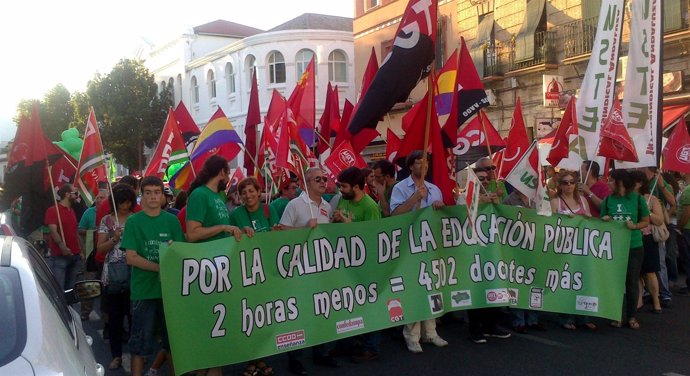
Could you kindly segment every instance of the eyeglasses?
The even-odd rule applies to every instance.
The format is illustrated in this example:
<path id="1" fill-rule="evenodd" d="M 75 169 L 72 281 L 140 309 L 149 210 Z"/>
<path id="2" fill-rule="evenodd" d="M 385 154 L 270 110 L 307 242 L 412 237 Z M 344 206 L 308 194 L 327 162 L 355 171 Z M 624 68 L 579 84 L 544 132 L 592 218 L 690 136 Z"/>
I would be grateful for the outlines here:
<path id="1" fill-rule="evenodd" d="M 559 183 L 562 185 L 574 185 L 577 183 L 573 180 L 561 180 Z"/>
<path id="2" fill-rule="evenodd" d="M 491 165 L 493 166 L 488 166 L 483 168 L 479 168 L 476 170 L 480 171 L 484 171 L 489 172 L 487 171 L 492 171 L 496 170 L 496 166 Z"/>
<path id="3" fill-rule="evenodd" d="M 77 196 L 78 194 L 78 192 L 76 191 L 72 191 L 74 192 L 69 192 L 70 195 Z"/>
<path id="4" fill-rule="evenodd" d="M 317 183 L 326 183 L 328 181 L 328 177 L 322 176 L 318 176 L 312 179 L 312 180 L 316 182 Z"/>

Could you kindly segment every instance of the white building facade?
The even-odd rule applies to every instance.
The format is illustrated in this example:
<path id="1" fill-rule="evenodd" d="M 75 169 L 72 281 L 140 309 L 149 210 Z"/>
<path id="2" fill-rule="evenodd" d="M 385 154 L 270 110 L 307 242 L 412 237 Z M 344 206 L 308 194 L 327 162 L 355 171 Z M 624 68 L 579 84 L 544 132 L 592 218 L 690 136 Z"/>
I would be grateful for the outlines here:
<path id="1" fill-rule="evenodd" d="M 199 127 L 203 127 L 220 106 L 240 136 L 244 139 L 244 127 L 249 103 L 252 75 L 252 69 L 256 68 L 261 113 L 263 117 L 267 112 L 274 88 L 287 98 L 314 55 L 316 71 L 316 116 L 317 122 L 324 108 L 328 83 L 338 87 L 341 111 L 346 98 L 354 103 L 356 96 L 354 80 L 354 45 L 352 31 L 352 19 L 340 17 L 306 14 L 266 32 L 242 29 L 248 36 L 226 34 L 221 36 L 200 32 L 196 28 L 194 34 L 187 34 L 168 44 L 152 51 L 145 63 L 154 75 L 161 91 L 164 87 L 171 88 L 174 93 L 174 103 L 183 102 Z M 241 164 L 241 155 L 232 165 Z"/>

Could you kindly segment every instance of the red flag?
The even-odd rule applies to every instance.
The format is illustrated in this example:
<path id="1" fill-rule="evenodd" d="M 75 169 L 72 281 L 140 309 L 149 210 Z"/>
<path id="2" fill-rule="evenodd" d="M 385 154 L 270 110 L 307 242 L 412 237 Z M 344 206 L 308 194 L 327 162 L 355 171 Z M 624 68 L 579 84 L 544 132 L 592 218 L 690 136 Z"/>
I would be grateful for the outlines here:
<path id="1" fill-rule="evenodd" d="M 401 139 L 389 128 L 387 130 L 386 157 L 386 159 L 392 163 L 397 166 L 396 162 L 398 150 L 399 150 L 402 143 Z"/>
<path id="2" fill-rule="evenodd" d="M 77 184 L 76 184 L 80 194 L 87 206 L 92 205 L 98 192 L 98 183 L 107 181 L 105 158 L 101 139 L 95 115 L 93 108 L 90 108 L 90 113 L 87 121 L 82 149 L 78 167 Z"/>
<path id="3" fill-rule="evenodd" d="M 313 146 L 315 141 L 315 79 L 314 56 L 300 78 L 287 103 L 289 110 L 291 110 L 292 116 L 296 125 L 295 130 L 299 135 L 303 142 L 309 147 Z"/>
<path id="4" fill-rule="evenodd" d="M 489 156 L 505 147 L 506 143 L 482 110 L 479 110 L 478 116 L 475 117 L 459 131 L 456 137 L 456 145 L 452 152 L 457 156 L 458 163 L 462 165 L 467 164 L 472 164 L 482 157 Z"/>
<path id="5" fill-rule="evenodd" d="M 379 68 L 378 62 L 374 46 L 372 47 L 370 57 L 366 68 L 363 76 L 361 89 L 360 94 L 360 99 L 365 95 L 373 80 Z"/>
<path id="6" fill-rule="evenodd" d="M 167 171 L 168 166 L 188 160 L 189 156 L 183 139 L 180 133 L 173 110 L 169 108 L 169 113 L 160 138 L 156 148 L 146 169 L 143 176 L 156 176 L 162 179 Z"/>
<path id="7" fill-rule="evenodd" d="M 191 150 L 193 144 L 197 139 L 201 132 L 200 131 L 197 124 L 196 124 L 191 115 L 182 101 L 180 101 L 174 111 L 175 118 L 180 132 L 188 149 Z"/>
<path id="8" fill-rule="evenodd" d="M 500 170 L 499 178 L 504 179 L 510 172 L 530 146 L 530 142 L 528 138 L 524 122 L 520 98 L 518 97 L 515 109 L 513 115 L 512 122 L 508 137 L 508 141 L 503 152 L 502 164 Z"/>
<path id="9" fill-rule="evenodd" d="M 483 107 L 489 106 L 489 102 L 483 85 L 463 37 L 461 37 L 461 46 L 459 60 L 458 83 L 457 89 L 458 91 L 458 101 L 457 124 L 456 129 L 466 122 Z M 445 131 L 450 135 L 454 134 L 452 129 Z M 451 126 L 454 124 L 446 124 Z"/>
<path id="10" fill-rule="evenodd" d="M 53 179 L 53 183 L 55 187 L 59 188 L 66 184 L 73 182 L 75 178 L 77 171 L 77 163 L 67 152 L 63 152 L 61 157 L 51 164 L 51 172 Z"/>
<path id="11" fill-rule="evenodd" d="M 330 171 L 333 176 L 337 176 L 343 170 L 349 167 L 355 167 L 362 168 L 367 166 L 366 161 L 362 158 L 360 154 L 356 153 L 348 141 L 345 141 L 335 148 L 324 162 L 325 165 Z"/>
<path id="12" fill-rule="evenodd" d="M 331 90 L 331 85 L 329 81 L 327 90 L 326 103 L 324 110 L 319 122 L 321 126 L 320 131 L 320 135 L 318 145 L 318 150 L 320 154 L 324 153 L 330 147 L 331 131 L 337 131 L 340 127 L 340 120 L 338 92 L 337 86 Z"/>
<path id="13" fill-rule="evenodd" d="M 252 77 L 252 84 L 248 109 L 247 117 L 244 130 L 245 138 L 245 153 L 250 156 L 245 155 L 243 167 L 246 168 L 249 175 L 254 175 L 255 166 L 254 163 L 257 156 L 257 125 L 261 123 L 261 118 L 258 91 L 258 87 L 256 75 L 256 70 L 254 70 Z"/>
<path id="14" fill-rule="evenodd" d="M 428 91 L 423 98 L 412 107 L 402 118 L 402 129 L 406 131 L 396 157 L 402 157 L 406 156 L 415 150 L 425 150 L 428 148 L 424 145 L 425 135 L 428 103 Z M 433 101 L 432 103 L 432 121 L 438 122 Z"/>
<path id="15" fill-rule="evenodd" d="M 609 115 L 602 126 L 600 133 L 600 145 L 597 155 L 616 160 L 634 162 L 638 162 L 639 160 L 634 144 L 623 122 L 621 102 L 615 98 L 613 107 Z"/>
<path id="16" fill-rule="evenodd" d="M 443 200 L 446 205 L 454 205 L 455 201 L 453 193 L 457 185 L 455 181 L 451 178 L 451 171 L 455 169 L 452 166 L 454 159 L 449 151 L 444 146 L 440 127 L 438 123 L 438 118 L 432 113 L 431 120 L 430 138 L 431 144 L 432 166 L 431 170 L 432 176 L 432 182 L 442 191 Z"/>
<path id="17" fill-rule="evenodd" d="M 574 97 L 571 97 L 566 108 L 564 115 L 556 131 L 551 149 L 546 159 L 552 166 L 556 166 L 560 163 L 562 159 L 567 158 L 569 153 L 570 136 L 573 135 L 577 136 L 577 122 L 575 108 L 575 101 Z"/>
<path id="18" fill-rule="evenodd" d="M 285 114 L 287 102 L 284 98 L 275 88 L 272 93 L 272 98 L 267 112 L 264 118 L 264 125 L 271 127 L 272 132 L 275 132 L 279 126 L 280 118 Z"/>
<path id="19" fill-rule="evenodd" d="M 350 135 L 347 126 L 350 120 L 354 107 L 352 103 L 346 98 L 343 108 L 341 120 L 341 125 L 336 135 L 336 137 L 332 147 L 336 147 L 342 142 L 349 139 Z"/>
<path id="20" fill-rule="evenodd" d="M 236 167 L 227 185 L 228 188 L 234 185 L 237 185 L 240 181 L 246 177 L 243 172 L 241 167 L 237 166 L 239 167 Z"/>
<path id="21" fill-rule="evenodd" d="M 676 126 L 666 144 L 662 152 L 663 160 L 663 169 L 685 173 L 690 173 L 690 136 L 688 133 L 687 126 L 682 116 L 679 122 Z"/>
<path id="22" fill-rule="evenodd" d="M 263 129 L 262 137 L 259 149 L 257 162 L 267 186 L 271 186 L 268 184 L 268 180 L 273 181 L 272 187 L 277 185 L 281 172 L 276 164 L 277 142 L 269 126 L 265 125 Z"/>

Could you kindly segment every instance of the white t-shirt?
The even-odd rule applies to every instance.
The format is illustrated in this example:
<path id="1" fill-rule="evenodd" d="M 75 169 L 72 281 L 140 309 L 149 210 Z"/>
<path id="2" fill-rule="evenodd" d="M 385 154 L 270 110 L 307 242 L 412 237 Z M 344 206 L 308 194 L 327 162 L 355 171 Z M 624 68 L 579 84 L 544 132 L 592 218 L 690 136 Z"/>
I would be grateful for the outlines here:
<path id="1" fill-rule="evenodd" d="M 332 215 L 332 209 L 330 205 L 326 200 L 322 199 L 320 205 L 317 205 L 314 201 L 310 199 L 306 192 L 302 192 L 302 194 L 288 203 L 279 223 L 283 225 L 293 227 L 307 227 L 309 222 L 312 218 L 316 218 L 317 222 L 321 224 L 326 223 L 330 223 L 330 219 Z"/>

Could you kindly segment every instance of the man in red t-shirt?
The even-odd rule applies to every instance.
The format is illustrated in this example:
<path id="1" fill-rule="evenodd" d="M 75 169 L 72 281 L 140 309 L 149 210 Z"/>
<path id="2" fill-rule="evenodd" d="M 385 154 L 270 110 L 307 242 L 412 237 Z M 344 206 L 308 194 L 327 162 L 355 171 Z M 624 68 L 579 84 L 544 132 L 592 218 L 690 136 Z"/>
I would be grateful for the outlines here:
<path id="1" fill-rule="evenodd" d="M 70 184 L 66 184 L 57 191 L 59 200 L 58 204 L 47 209 L 44 220 L 50 231 L 49 245 L 50 251 L 50 263 L 52 271 L 58 283 L 63 290 L 71 289 L 76 281 L 77 274 L 83 269 L 83 261 L 78 238 L 78 224 L 75 212 L 72 207 L 77 198 L 78 191 Z"/>

